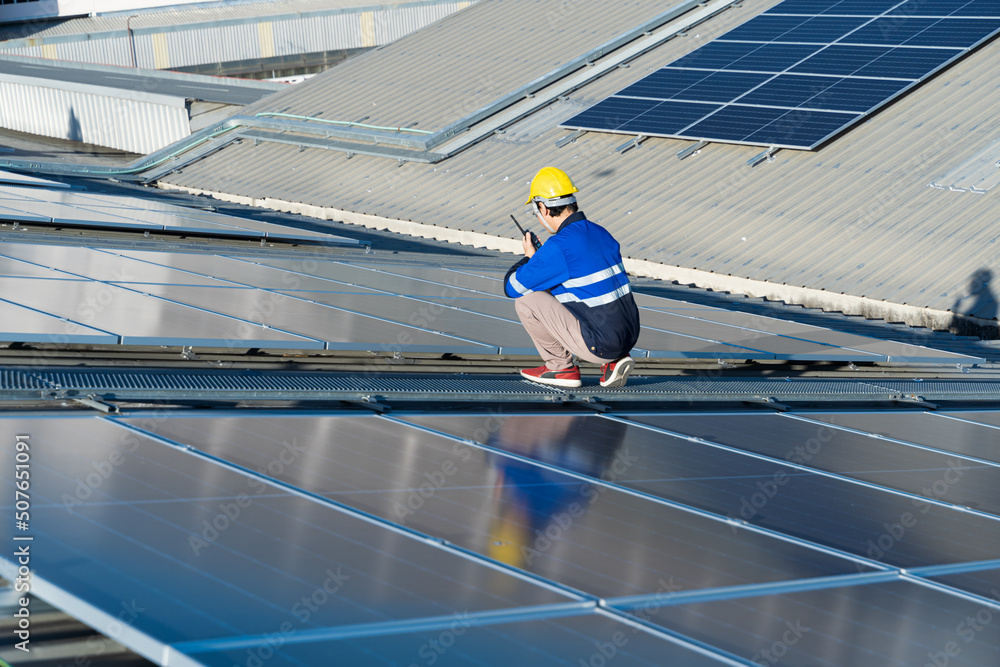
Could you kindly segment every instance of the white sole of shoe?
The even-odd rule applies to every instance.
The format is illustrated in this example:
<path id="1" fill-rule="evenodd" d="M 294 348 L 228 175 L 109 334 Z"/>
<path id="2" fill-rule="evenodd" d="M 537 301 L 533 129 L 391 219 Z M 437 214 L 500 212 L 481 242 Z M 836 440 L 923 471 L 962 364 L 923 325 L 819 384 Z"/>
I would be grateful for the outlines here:
<path id="1" fill-rule="evenodd" d="M 603 388 L 617 388 L 625 385 L 630 374 L 634 368 L 634 360 L 629 358 L 617 364 L 610 378 L 606 381 L 599 382 Z"/>
<path id="2" fill-rule="evenodd" d="M 549 386 L 555 386 L 571 388 L 577 388 L 582 386 L 582 380 L 558 379 L 547 379 L 538 378 L 524 374 L 522 371 L 521 376 L 525 379 L 538 384 Z"/>

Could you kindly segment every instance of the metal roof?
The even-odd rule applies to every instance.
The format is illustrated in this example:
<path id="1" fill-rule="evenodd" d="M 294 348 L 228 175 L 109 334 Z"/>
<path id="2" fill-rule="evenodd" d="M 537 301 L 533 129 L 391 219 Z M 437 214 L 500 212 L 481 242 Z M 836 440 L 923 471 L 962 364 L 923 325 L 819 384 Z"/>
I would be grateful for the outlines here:
<path id="1" fill-rule="evenodd" d="M 650 18 L 649 2 L 596 3 L 586 11 L 591 20 L 578 22 L 575 10 L 563 18 L 561 7 L 519 0 L 512 2 L 482 2 L 375 52 L 360 55 L 338 66 L 338 76 L 316 76 L 299 90 L 247 108 L 245 112 L 278 111 L 332 120 L 363 121 L 375 125 L 436 130 L 564 64 Z"/>
<path id="2" fill-rule="evenodd" d="M 992 144 L 1000 133 L 1000 87 L 995 83 L 1000 44 L 995 40 L 818 152 L 783 151 L 753 168 L 746 163 L 759 149 L 711 144 L 682 162 L 674 156 L 691 142 L 651 138 L 636 149 L 617 153 L 623 137 L 589 133 L 561 149 L 554 143 L 568 133 L 556 125 L 580 110 L 777 3 L 764 0 L 742 3 L 537 112 L 436 165 L 407 164 L 359 155 L 347 162 L 342 153 L 269 143 L 232 145 L 162 180 L 202 191 L 324 207 L 332 215 L 341 210 L 508 238 L 512 237 L 507 215 L 520 209 L 528 181 L 538 167 L 553 163 L 569 171 L 581 188 L 583 210 L 617 235 L 626 256 L 698 271 L 723 285 L 731 277 L 815 290 L 800 301 L 841 310 L 838 294 L 868 298 L 868 315 L 894 315 L 892 303 L 946 311 L 980 303 L 979 317 L 995 318 L 996 306 L 975 276 L 998 263 L 994 192 L 932 188 L 930 183 L 948 184 L 943 177 Z M 564 21 L 560 3 L 488 0 L 435 26 L 363 56 L 252 108 L 319 116 L 436 129 L 463 109 L 476 108 L 605 39 L 663 11 L 661 2 L 575 3 Z M 547 16 L 554 20 L 533 21 L 529 28 L 524 16 Z"/>
<path id="3" fill-rule="evenodd" d="M 0 55 L 0 125 L 5 128 L 37 135 L 83 142 L 143 154 L 154 151 L 190 135 L 193 125 L 200 123 L 194 102 L 207 102 L 212 111 L 225 114 L 225 106 L 216 109 L 216 105 L 244 105 L 288 86 L 282 84 L 83 63 L 70 63 L 37 58 Z"/>
<path id="4" fill-rule="evenodd" d="M 133 99 L 142 99 L 154 92 L 158 95 L 236 105 L 251 104 L 272 93 L 287 88 L 287 84 L 245 79 L 215 77 L 145 69 L 104 66 L 91 63 L 78 63 L 36 58 L 0 55 L 0 77 L 22 80 L 32 79 L 31 84 L 38 87 L 47 87 L 55 82 L 85 85 L 131 92 Z M 36 105 L 31 111 L 37 113 L 39 109 Z"/>
<path id="5" fill-rule="evenodd" d="M 131 17 L 126 13 L 105 16 L 85 17 L 53 21 L 51 26 L 34 22 L 16 23 L 0 26 L 0 42 L 22 39 L 74 38 L 84 35 L 97 35 L 110 32 L 123 32 L 130 28 L 133 32 L 170 26 L 185 27 L 198 23 L 215 24 L 222 22 L 235 22 L 258 23 L 263 17 L 275 20 L 285 17 L 297 17 L 341 11 L 358 12 L 385 9 L 387 4 L 372 3 L 361 0 L 267 0 L 222 4 L 212 7 L 169 9 L 161 8 L 132 13 Z M 410 5 L 421 6 L 443 4 L 442 0 L 416 0 L 409 2 L 390 3 L 398 8 Z M 470 3 L 450 3 L 462 5 Z"/>
<path id="6" fill-rule="evenodd" d="M 429 24 L 469 5 L 469 1 L 427 0 L 372 5 L 356 0 L 285 0 L 273 2 L 250 2 L 203 9 L 187 9 L 76 19 L 49 24 L 27 23 L 0 27 L 0 52 L 16 55 L 162 69 L 287 56 L 373 47 L 386 43 Z"/>

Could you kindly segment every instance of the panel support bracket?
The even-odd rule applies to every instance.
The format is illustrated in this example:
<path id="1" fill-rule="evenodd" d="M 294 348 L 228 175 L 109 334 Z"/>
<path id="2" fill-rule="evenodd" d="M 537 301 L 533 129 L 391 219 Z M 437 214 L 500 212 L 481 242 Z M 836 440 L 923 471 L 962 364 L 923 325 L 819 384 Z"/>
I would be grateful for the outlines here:
<path id="1" fill-rule="evenodd" d="M 912 395 L 903 395 L 894 399 L 895 402 L 901 405 L 914 406 L 924 408 L 930 410 L 936 410 L 939 406 L 938 404 L 926 401 L 922 396 Z"/>
<path id="2" fill-rule="evenodd" d="M 85 397 L 76 397 L 72 398 L 73 401 L 81 405 L 106 413 L 114 414 L 119 412 L 118 406 L 98 399 L 95 394 Z"/>
<path id="3" fill-rule="evenodd" d="M 377 397 L 369 396 L 365 396 L 360 400 L 345 401 L 349 404 L 373 411 L 379 414 L 387 413 L 391 411 L 391 407 L 383 402 L 379 401 Z"/>
<path id="4" fill-rule="evenodd" d="M 708 145 L 709 142 L 705 141 L 699 141 L 682 150 L 677 153 L 677 158 L 681 160 L 698 153 L 703 148 Z"/>
<path id="5" fill-rule="evenodd" d="M 556 148 L 561 148 L 569 144 L 577 141 L 582 135 L 586 134 L 587 130 L 577 130 L 559 139 L 555 142 Z"/>
<path id="6" fill-rule="evenodd" d="M 765 161 L 773 162 L 775 153 L 781 148 L 773 146 L 766 149 L 766 150 L 750 159 L 746 164 L 750 167 L 754 167 Z"/>
<path id="7" fill-rule="evenodd" d="M 611 408 L 591 395 L 590 397 L 581 397 L 573 403 L 581 406 L 585 408 L 593 410 L 599 413 L 603 413 L 608 412 Z"/>
<path id="8" fill-rule="evenodd" d="M 616 152 L 622 154 L 634 148 L 637 148 L 644 141 L 649 137 L 639 135 L 624 144 L 616 148 Z"/>
<path id="9" fill-rule="evenodd" d="M 791 409 L 788 405 L 779 402 L 773 397 L 766 397 L 768 398 L 750 399 L 743 400 L 743 403 L 748 405 L 761 406 L 773 409 L 779 412 L 785 412 Z"/>

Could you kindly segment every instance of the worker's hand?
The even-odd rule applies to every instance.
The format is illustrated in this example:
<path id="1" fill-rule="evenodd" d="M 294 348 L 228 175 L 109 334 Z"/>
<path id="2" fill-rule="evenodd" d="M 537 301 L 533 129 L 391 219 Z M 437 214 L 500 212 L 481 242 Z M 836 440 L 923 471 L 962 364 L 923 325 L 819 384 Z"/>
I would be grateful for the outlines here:
<path id="1" fill-rule="evenodd" d="M 536 251 L 532 243 L 531 238 L 531 232 L 526 232 L 522 239 L 522 245 L 525 257 L 531 258 L 534 255 Z"/>

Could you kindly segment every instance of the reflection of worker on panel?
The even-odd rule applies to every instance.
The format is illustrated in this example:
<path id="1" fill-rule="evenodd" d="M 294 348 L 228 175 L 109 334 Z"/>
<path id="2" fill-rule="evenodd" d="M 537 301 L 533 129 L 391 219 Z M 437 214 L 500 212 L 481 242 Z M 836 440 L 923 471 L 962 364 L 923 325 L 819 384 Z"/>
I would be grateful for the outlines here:
<path id="1" fill-rule="evenodd" d="M 580 481 L 538 465 L 498 455 L 492 462 L 498 468 L 497 484 L 494 490 L 495 508 L 488 553 L 493 558 L 518 567 L 529 567 L 571 531 L 573 523 L 584 515 L 589 507 L 600 495 L 602 487 Z M 561 416 L 557 417 L 508 417 L 486 444 L 490 446 L 598 479 L 612 480 L 617 475 L 611 471 L 628 425 L 619 422 L 587 416 Z"/>

